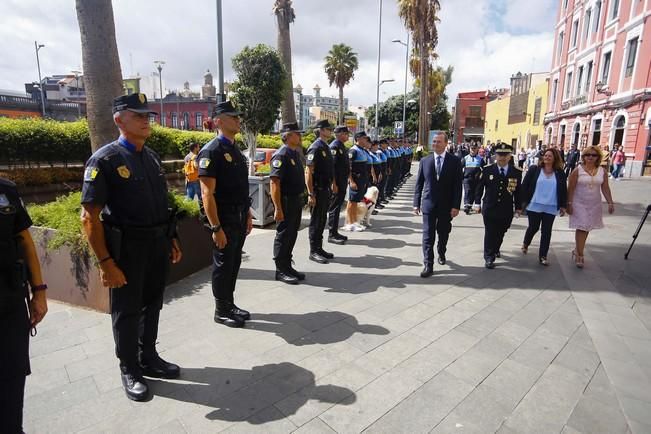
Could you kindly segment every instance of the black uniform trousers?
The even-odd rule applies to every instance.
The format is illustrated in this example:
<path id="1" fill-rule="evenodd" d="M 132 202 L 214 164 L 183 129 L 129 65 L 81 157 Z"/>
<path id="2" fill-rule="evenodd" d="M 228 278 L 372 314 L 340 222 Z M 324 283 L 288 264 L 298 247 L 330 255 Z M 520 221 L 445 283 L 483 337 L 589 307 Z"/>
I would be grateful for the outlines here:
<path id="1" fill-rule="evenodd" d="M 345 197 L 347 188 L 347 179 L 344 179 L 337 183 L 338 190 L 337 194 L 333 194 L 330 203 L 328 211 L 328 225 L 330 236 L 338 234 L 340 215 L 341 209 L 344 202 Z"/>
<path id="2" fill-rule="evenodd" d="M 323 243 L 323 233 L 325 228 L 330 200 L 330 195 L 331 193 L 329 189 L 314 190 L 315 198 L 315 205 L 311 210 L 311 216 L 309 230 L 310 249 L 311 253 L 317 252 L 322 249 Z"/>
<path id="3" fill-rule="evenodd" d="M 478 182 L 478 180 L 474 177 L 470 178 L 463 178 L 464 200 L 464 204 L 466 207 L 470 207 L 474 204 L 479 205 L 481 204 L 481 199 L 476 199 L 475 194 Z"/>
<path id="4" fill-rule="evenodd" d="M 301 223 L 302 211 L 304 202 L 303 195 L 294 195 L 292 196 L 281 196 L 281 202 L 284 215 L 284 220 L 277 225 L 275 238 L 273 248 L 273 255 L 277 270 L 285 272 L 291 266 L 292 254 L 297 238 L 298 231 Z"/>
<path id="5" fill-rule="evenodd" d="M 434 262 L 434 255 L 433 250 L 436 234 L 439 237 L 437 247 L 439 255 L 446 253 L 447 248 L 447 244 L 452 227 L 452 218 L 449 211 L 448 212 L 423 214 L 423 228 L 422 243 L 424 264 L 428 266 L 432 266 Z"/>
<path id="6" fill-rule="evenodd" d="M 24 391 L 26 376 L 30 374 L 29 357 L 29 336 L 30 326 L 27 308 L 24 300 L 20 303 L 11 303 L 11 306 L 0 303 L 0 347 L 2 351 L 0 355 L 0 380 L 3 390 L 0 394 L 0 433 L 22 433 Z"/>
<path id="7" fill-rule="evenodd" d="M 219 220 L 227 239 L 227 244 L 222 250 L 214 246 L 213 251 L 212 288 L 214 299 L 230 303 L 234 303 L 234 293 L 237 279 L 241 265 L 242 255 L 242 251 L 246 237 L 248 210 L 249 206 L 218 206 Z"/>
<path id="8" fill-rule="evenodd" d="M 510 213 L 508 217 L 492 216 L 488 216 L 484 213 L 483 218 L 485 228 L 484 243 L 484 260 L 495 260 L 497 252 L 499 252 L 505 235 L 511 224 L 513 217 Z"/>
<path id="9" fill-rule="evenodd" d="M 382 201 L 385 200 L 386 196 L 386 190 L 388 182 L 388 176 L 386 170 L 382 172 L 382 178 L 380 182 L 378 187 L 379 189 L 379 194 L 378 201 Z"/>
<path id="10" fill-rule="evenodd" d="M 127 284 L 119 288 L 110 288 L 111 315 L 116 355 L 120 362 L 122 372 L 139 373 L 139 360 L 150 358 L 155 352 L 155 346 L 157 338 L 159 317 L 162 306 L 166 279 L 169 271 L 170 263 L 171 242 L 165 230 L 156 231 L 138 230 L 131 231 L 127 230 L 122 234 L 119 256 L 116 261 L 126 278 Z M 112 250 L 112 255 L 116 258 L 116 252 Z"/>

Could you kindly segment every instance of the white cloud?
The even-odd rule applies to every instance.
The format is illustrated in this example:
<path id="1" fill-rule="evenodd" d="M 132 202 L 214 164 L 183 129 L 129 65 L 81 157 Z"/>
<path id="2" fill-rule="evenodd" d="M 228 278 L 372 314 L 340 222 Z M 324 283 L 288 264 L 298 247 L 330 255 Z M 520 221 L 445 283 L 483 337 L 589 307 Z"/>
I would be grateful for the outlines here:
<path id="1" fill-rule="evenodd" d="M 516 71 L 547 70 L 550 64 L 555 0 L 524 1 L 520 0 L 502 0 L 506 8 L 501 23 L 491 22 L 496 0 L 448 0 L 442 2 L 439 42 L 440 65 L 454 65 L 455 71 L 449 92 L 451 103 L 459 90 L 475 90 L 508 85 L 509 77 Z M 197 90 L 207 67 L 216 72 L 216 37 L 214 1 L 180 2 L 173 0 L 143 1 L 113 0 L 118 45 L 124 77 L 136 72 L 147 76 L 154 68 L 152 61 L 159 59 L 167 60 L 163 74 L 170 89 L 180 88 L 186 79 Z M 291 29 L 294 60 L 294 82 L 310 90 L 318 82 L 324 95 L 337 95 L 337 89 L 329 88 L 323 68 L 323 59 L 333 43 L 347 42 L 360 56 L 360 69 L 344 93 L 354 105 L 375 103 L 377 66 L 377 0 L 330 0 L 324 13 L 324 3 L 311 0 L 293 0 L 297 18 Z M 23 83 L 36 80 L 36 64 L 33 45 L 35 39 L 47 46 L 40 52 L 43 74 L 64 73 L 81 65 L 80 40 L 73 0 L 49 0 L 45 9 L 42 0 L 3 0 L 3 13 L 0 37 L 4 44 L 0 64 L 0 89 L 23 89 Z M 227 81 L 233 77 L 229 59 L 245 46 L 260 43 L 276 45 L 276 26 L 271 0 L 225 0 L 223 4 L 225 73 Z M 394 0 L 383 0 L 382 57 L 381 79 L 396 79 L 381 87 L 380 100 L 403 92 L 405 47 L 389 42 L 393 39 L 407 39 Z"/>

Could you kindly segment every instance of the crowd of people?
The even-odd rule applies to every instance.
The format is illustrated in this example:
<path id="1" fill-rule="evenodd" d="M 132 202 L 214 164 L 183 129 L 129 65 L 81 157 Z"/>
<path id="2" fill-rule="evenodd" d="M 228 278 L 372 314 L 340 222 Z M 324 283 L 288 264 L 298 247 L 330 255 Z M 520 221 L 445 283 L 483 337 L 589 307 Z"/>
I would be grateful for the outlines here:
<path id="1" fill-rule="evenodd" d="M 103 285 L 109 289 L 113 335 L 123 388 L 129 400 L 144 401 L 151 395 L 146 378 L 179 378 L 182 368 L 163 359 L 157 352 L 158 324 L 169 266 L 182 260 L 182 252 L 160 157 L 144 144 L 151 132 L 149 117 L 153 112 L 144 93 L 116 97 L 113 104 L 114 121 L 121 135 L 95 152 L 85 164 L 81 199 L 83 231 L 97 260 Z M 589 232 L 603 226 L 600 197 L 605 196 L 610 214 L 615 211 L 606 171 L 602 166 L 603 153 L 596 147 L 586 146 L 567 177 L 566 161 L 556 148 L 544 149 L 534 162 L 529 162 L 523 181 L 520 161 L 513 163 L 511 145 L 499 142 L 487 148 L 472 142 L 463 147 L 450 146 L 444 132 L 433 137 L 433 152 L 420 160 L 413 203 L 415 213 L 423 215 L 423 278 L 433 275 L 434 241 L 437 236 L 438 264 L 446 264 L 447 245 L 453 220 L 459 213 L 463 194 L 465 213 L 481 212 L 485 228 L 484 255 L 486 268 L 494 269 L 504 237 L 514 216 L 526 211 L 529 221 L 521 249 L 526 254 L 536 232 L 541 231 L 539 262 L 549 266 L 548 253 L 555 216 L 570 214 L 570 227 L 576 229 L 576 245 L 572 255 L 577 267 L 583 267 L 585 245 Z M 301 131 L 296 123 L 284 123 L 281 132 L 283 144 L 271 159 L 271 195 L 277 224 L 273 250 L 277 281 L 296 285 L 307 276 L 294 268 L 293 253 L 305 204 L 310 205 L 309 260 L 325 265 L 335 256 L 324 249 L 324 233 L 327 226 L 329 244 L 345 245 L 347 237 L 340 233 L 364 231 L 371 215 L 389 202 L 411 174 L 412 144 L 390 139 L 374 141 L 363 130 L 353 134 L 354 146 L 346 148 L 351 132 L 344 126 L 334 126 L 324 119 L 313 126 L 316 138 L 302 159 Z M 252 314 L 235 303 L 235 292 L 245 240 L 253 225 L 246 158 L 234 141 L 240 129 L 240 112 L 228 101 L 216 105 L 210 119 L 219 133 L 203 147 L 193 146 L 185 162 L 188 196 L 200 197 L 207 227 L 213 243 L 211 284 L 215 303 L 214 322 L 231 327 L 243 327 Z M 0 299 L 0 321 L 4 330 L 0 344 L 6 350 L 2 355 L 6 393 L 0 395 L 0 432 L 22 432 L 22 412 L 25 378 L 30 372 L 28 353 L 29 334 L 47 313 L 46 289 L 28 229 L 32 224 L 13 183 L 0 179 L 0 243 L 5 253 L 0 261 L 0 290 L 8 296 Z M 344 222 L 339 217 L 347 198 Z M 622 158 L 616 156 L 615 165 L 622 165 Z"/>

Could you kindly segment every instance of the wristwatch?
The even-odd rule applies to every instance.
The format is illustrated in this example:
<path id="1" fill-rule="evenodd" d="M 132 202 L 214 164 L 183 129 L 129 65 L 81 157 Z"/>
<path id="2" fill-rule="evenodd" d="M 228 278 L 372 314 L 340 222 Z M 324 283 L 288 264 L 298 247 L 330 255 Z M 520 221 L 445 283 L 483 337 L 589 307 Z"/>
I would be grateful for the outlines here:
<path id="1" fill-rule="evenodd" d="M 211 232 L 214 233 L 215 233 L 219 232 L 222 228 L 222 226 L 218 224 L 219 225 L 214 225 L 210 227 Z"/>

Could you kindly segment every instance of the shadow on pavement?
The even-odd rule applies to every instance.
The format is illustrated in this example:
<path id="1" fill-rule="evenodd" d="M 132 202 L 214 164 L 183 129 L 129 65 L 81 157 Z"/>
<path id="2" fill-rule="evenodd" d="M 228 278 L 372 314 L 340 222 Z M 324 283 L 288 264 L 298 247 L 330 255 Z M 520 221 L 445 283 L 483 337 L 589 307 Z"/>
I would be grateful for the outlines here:
<path id="1" fill-rule="evenodd" d="M 330 261 L 333 263 L 339 263 L 348 265 L 357 268 L 383 269 L 383 270 L 396 268 L 402 265 L 411 266 L 419 266 L 422 264 L 415 262 L 407 262 L 397 257 L 378 255 L 372 255 L 368 254 L 360 257 L 347 257 L 337 256 Z"/>
<path id="2" fill-rule="evenodd" d="M 210 420 L 221 420 L 231 422 L 247 421 L 256 425 L 282 419 L 295 413 L 310 400 L 335 404 L 350 405 L 356 401 L 356 394 L 350 389 L 334 385 L 316 385 L 314 373 L 292 363 L 285 362 L 277 364 L 271 364 L 256 366 L 251 369 L 238 369 L 207 367 L 203 368 L 183 368 L 180 380 L 188 383 L 165 382 L 154 380 L 149 381 L 155 395 L 215 408 L 204 416 Z M 274 404 L 282 411 L 262 411 Z"/>
<path id="3" fill-rule="evenodd" d="M 372 239 L 368 240 L 356 239 L 349 239 L 346 243 L 346 245 L 366 246 L 373 249 L 396 249 L 406 247 L 420 247 L 420 244 L 411 244 L 399 239 L 382 238 L 380 239 Z"/>
<path id="4" fill-rule="evenodd" d="M 387 335 L 391 331 L 381 326 L 366 324 L 359 324 L 355 317 L 342 312 L 332 311 L 320 311 L 301 314 L 253 314 L 252 320 L 248 321 L 244 330 L 249 329 L 273 333 L 280 337 L 290 344 L 298 346 L 320 344 L 330 344 L 345 341 L 356 333 L 379 335 Z M 296 330 L 289 325 L 296 324 L 306 330 L 313 332 L 299 337 L 296 336 Z"/>

